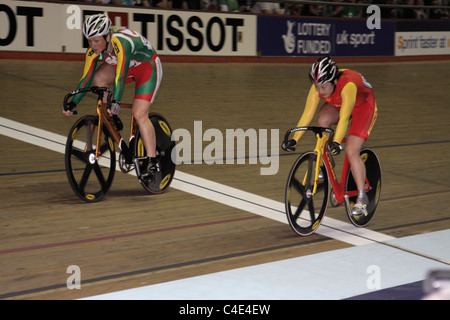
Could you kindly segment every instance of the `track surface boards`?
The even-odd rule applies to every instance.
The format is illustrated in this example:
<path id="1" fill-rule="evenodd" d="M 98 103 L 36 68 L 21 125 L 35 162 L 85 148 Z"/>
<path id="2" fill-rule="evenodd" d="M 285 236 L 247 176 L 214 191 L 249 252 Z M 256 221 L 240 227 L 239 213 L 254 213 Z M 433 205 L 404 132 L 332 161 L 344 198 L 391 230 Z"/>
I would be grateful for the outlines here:
<path id="1" fill-rule="evenodd" d="M 318 229 L 318 233 L 305 238 L 296 236 L 285 222 L 282 204 L 287 175 L 298 153 L 313 149 L 313 138 L 305 136 L 295 154 L 282 152 L 279 146 L 285 131 L 295 126 L 301 114 L 309 87 L 307 76 L 309 64 L 256 64 L 234 63 L 198 64 L 164 63 L 164 79 L 152 110 L 165 115 L 174 129 L 184 128 L 193 135 L 201 120 L 201 136 L 207 129 L 218 129 L 223 134 L 224 152 L 226 129 L 266 129 L 269 135 L 267 147 L 275 143 L 279 161 L 277 174 L 262 176 L 260 170 L 270 166 L 258 157 L 254 165 L 247 154 L 240 165 L 237 156 L 227 160 L 233 164 L 179 164 L 171 189 L 163 195 L 153 196 L 146 193 L 133 175 L 117 172 L 111 189 L 104 201 L 93 204 L 83 203 L 72 193 L 64 172 L 64 138 L 78 116 L 67 118 L 59 114 L 63 96 L 75 87 L 82 70 L 82 62 L 0 60 L 0 159 L 0 299 L 76 299 L 263 264 L 305 257 L 323 257 L 340 249 L 346 249 L 450 229 L 450 211 L 447 200 L 450 194 L 450 173 L 448 169 L 450 154 L 450 115 L 448 111 L 450 70 L 448 62 L 413 62 L 350 64 L 341 65 L 361 72 L 374 87 L 379 111 L 378 119 L 367 145 L 376 151 L 381 161 L 383 176 L 381 200 L 375 217 L 366 230 L 350 226 L 342 207 L 328 209 L 326 217 L 333 218 Z M 69 290 L 66 285 L 69 266 L 78 266 L 81 271 L 81 290 Z M 94 97 L 86 97 L 78 109 L 80 115 L 93 113 Z M 129 110 L 124 110 L 121 117 L 125 125 L 124 136 L 128 133 Z M 339 279 L 339 269 L 327 264 L 322 267 Z M 270 141 L 271 129 L 279 129 L 279 141 Z M 123 101 L 131 101 L 133 88 L 129 85 Z M 42 130 L 30 135 L 30 127 Z M 352 233 L 346 239 L 339 230 Z M 204 140 L 202 150 L 212 142 Z M 342 259 L 351 265 L 351 256 Z M 277 295 L 270 295 L 266 299 L 277 299 Z M 368 278 L 364 267 L 362 277 Z M 338 235 L 334 239 L 336 225 Z"/>

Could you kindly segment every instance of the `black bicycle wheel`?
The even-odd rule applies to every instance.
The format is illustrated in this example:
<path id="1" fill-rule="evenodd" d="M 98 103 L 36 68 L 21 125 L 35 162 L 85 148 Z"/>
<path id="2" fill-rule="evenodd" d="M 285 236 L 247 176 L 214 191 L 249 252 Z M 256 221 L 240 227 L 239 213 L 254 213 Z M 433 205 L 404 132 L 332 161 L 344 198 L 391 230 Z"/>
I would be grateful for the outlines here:
<path id="1" fill-rule="evenodd" d="M 172 154 L 175 154 L 175 142 L 171 140 L 172 130 L 167 120 L 162 116 L 152 112 L 149 117 L 155 129 L 156 139 L 156 157 L 159 164 L 160 170 L 152 180 L 144 181 L 140 181 L 141 185 L 151 194 L 160 194 L 166 191 L 170 185 L 173 179 L 176 167 L 175 163 L 172 159 Z M 139 130 L 137 130 L 134 148 L 134 154 L 136 158 L 145 157 L 146 153 L 145 147 Z M 142 160 L 138 162 L 140 173 L 144 169 Z"/>
<path id="2" fill-rule="evenodd" d="M 285 194 L 285 205 L 287 217 L 290 226 L 294 232 L 300 235 L 305 236 L 312 234 L 318 228 L 327 208 L 328 194 L 328 178 L 327 173 L 321 159 L 320 164 L 323 177 L 320 178 L 317 187 L 316 193 L 313 193 L 317 155 L 313 152 L 307 152 L 299 157 L 294 164 L 287 179 Z"/>
<path id="3" fill-rule="evenodd" d="M 86 202 L 96 202 L 104 198 L 112 183 L 115 174 L 116 162 L 115 148 L 114 143 L 106 127 L 103 128 L 102 144 L 98 149 L 96 145 L 98 129 L 98 117 L 90 115 L 80 118 L 74 125 L 68 135 L 65 152 L 65 165 L 67 177 L 70 185 L 76 195 Z M 98 160 L 94 159 L 97 152 Z"/>
<path id="4" fill-rule="evenodd" d="M 365 227 L 370 222 L 374 215 L 379 202 L 381 191 L 381 168 L 379 160 L 374 151 L 366 148 L 361 151 L 360 155 L 364 162 L 366 169 L 366 176 L 371 188 L 367 192 L 368 199 L 367 212 L 367 216 L 354 216 L 347 213 L 350 221 L 357 227 Z M 357 189 L 355 181 L 349 169 L 346 180 L 346 191 L 355 190 Z M 349 198 L 350 202 L 350 206 L 352 209 L 356 201 L 356 196 Z"/>

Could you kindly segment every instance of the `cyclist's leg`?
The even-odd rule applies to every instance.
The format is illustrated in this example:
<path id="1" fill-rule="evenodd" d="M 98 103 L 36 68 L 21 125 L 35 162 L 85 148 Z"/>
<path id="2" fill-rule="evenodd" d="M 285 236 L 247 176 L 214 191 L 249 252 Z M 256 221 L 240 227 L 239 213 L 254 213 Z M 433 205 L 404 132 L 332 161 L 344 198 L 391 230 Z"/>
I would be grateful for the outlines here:
<path id="1" fill-rule="evenodd" d="M 155 157 L 156 145 L 155 131 L 151 122 L 149 119 L 148 114 L 150 110 L 150 107 L 154 100 L 157 92 L 159 88 L 162 77 L 162 69 L 158 56 L 153 63 L 145 62 L 138 66 L 132 69 L 133 76 L 136 83 L 136 86 L 134 100 L 132 106 L 132 113 L 140 129 L 144 144 L 146 148 L 148 157 Z"/>
<path id="2" fill-rule="evenodd" d="M 147 176 L 154 174 L 158 169 L 156 159 L 156 139 L 155 130 L 148 116 L 150 109 L 150 107 L 154 100 L 157 92 L 159 88 L 162 77 L 162 68 L 159 58 L 155 55 L 152 63 L 148 62 L 143 63 L 133 69 L 133 75 L 136 85 L 134 100 L 132 106 L 132 113 L 138 125 L 149 160 L 148 168 L 144 174 Z"/>
<path id="3" fill-rule="evenodd" d="M 339 119 L 339 110 L 335 107 L 327 103 L 324 103 L 321 107 L 318 114 L 318 126 L 323 127 L 330 128 L 332 124 L 333 125 L 338 123 Z M 320 172 L 320 177 L 322 177 L 324 172 Z M 324 133 L 325 135 L 329 136 L 329 133 Z"/>
<path id="4" fill-rule="evenodd" d="M 132 114 L 136 121 L 138 125 L 141 138 L 144 145 L 147 158 L 143 160 L 142 167 L 140 171 L 140 178 L 146 180 L 153 180 L 156 173 L 160 170 L 158 162 L 156 158 L 156 136 L 154 127 L 150 120 L 148 115 L 150 107 L 150 102 L 145 100 L 137 99 L 135 98 L 132 105 Z"/>
<path id="5" fill-rule="evenodd" d="M 148 116 L 150 108 L 150 102 L 145 100 L 138 99 L 134 99 L 132 106 L 132 114 L 138 124 L 147 154 L 148 157 L 154 158 L 156 155 L 156 142 L 155 131 L 153 126 Z"/>
<path id="6" fill-rule="evenodd" d="M 97 69 L 95 72 L 94 77 L 92 83 L 94 86 L 103 87 L 109 87 L 113 85 L 114 83 L 116 68 L 116 66 L 111 65 L 107 63 L 102 63 Z M 107 103 L 107 96 L 105 93 L 103 101 Z"/>
<path id="7" fill-rule="evenodd" d="M 364 163 L 360 157 L 360 153 L 363 145 L 369 136 L 372 128 L 376 120 L 377 110 L 375 102 L 370 100 L 357 107 L 355 107 L 352 113 L 352 121 L 349 130 L 345 150 L 349 160 L 351 168 L 358 190 L 364 190 L 366 173 Z"/>
<path id="8" fill-rule="evenodd" d="M 364 190 L 365 183 L 366 169 L 363 161 L 360 156 L 360 153 L 365 140 L 357 136 L 352 135 L 348 135 L 347 138 L 345 148 L 345 152 L 348 158 L 350 165 L 351 171 L 356 183 L 358 190 Z"/>
<path id="9" fill-rule="evenodd" d="M 352 122 L 349 131 L 345 148 L 346 153 L 348 157 L 352 174 L 358 190 L 358 195 L 355 206 L 352 213 L 358 215 L 362 214 L 367 215 L 366 207 L 368 200 L 364 190 L 365 190 L 366 169 L 363 161 L 361 158 L 360 153 L 364 143 L 368 138 L 377 116 L 377 108 L 374 100 L 370 99 L 359 106 L 354 108 L 352 115 Z"/>
<path id="10" fill-rule="evenodd" d="M 347 135 L 347 141 L 345 147 L 345 151 L 347 155 L 350 165 L 351 172 L 354 179 L 357 187 L 358 193 L 355 204 L 352 209 L 352 214 L 358 216 L 362 215 L 367 216 L 367 212 L 368 198 L 365 192 L 365 186 L 366 168 L 364 163 L 360 155 L 361 150 L 365 140 L 361 138 L 354 135 Z"/>
<path id="11" fill-rule="evenodd" d="M 319 126 L 328 128 L 332 125 L 337 123 L 339 120 L 339 110 L 335 107 L 327 103 L 324 103 L 320 109 L 318 115 L 318 124 Z"/>

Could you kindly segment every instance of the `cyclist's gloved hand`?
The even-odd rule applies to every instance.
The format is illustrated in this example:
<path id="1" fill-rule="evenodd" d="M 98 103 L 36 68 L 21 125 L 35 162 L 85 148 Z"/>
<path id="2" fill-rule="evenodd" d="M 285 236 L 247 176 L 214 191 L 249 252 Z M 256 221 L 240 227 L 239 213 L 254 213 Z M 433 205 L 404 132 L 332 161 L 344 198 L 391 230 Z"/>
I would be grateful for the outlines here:
<path id="1" fill-rule="evenodd" d="M 342 150 L 343 150 L 341 144 L 335 141 L 334 141 L 328 144 L 328 150 L 331 154 L 335 156 L 335 155 L 339 155 Z"/>
<path id="2" fill-rule="evenodd" d="M 111 104 L 111 105 L 110 109 L 112 114 L 118 115 L 120 114 L 122 110 L 120 106 L 120 103 L 114 100 L 113 100 Z"/>
<path id="3" fill-rule="evenodd" d="M 283 141 L 282 145 L 282 149 L 289 152 L 290 151 L 295 151 L 296 140 L 294 139 L 292 139 L 288 141 Z"/>
<path id="4" fill-rule="evenodd" d="M 76 108 L 77 105 L 72 101 L 71 101 L 66 104 L 67 105 L 62 106 L 61 111 L 66 114 L 68 114 L 68 112 L 73 112 Z"/>

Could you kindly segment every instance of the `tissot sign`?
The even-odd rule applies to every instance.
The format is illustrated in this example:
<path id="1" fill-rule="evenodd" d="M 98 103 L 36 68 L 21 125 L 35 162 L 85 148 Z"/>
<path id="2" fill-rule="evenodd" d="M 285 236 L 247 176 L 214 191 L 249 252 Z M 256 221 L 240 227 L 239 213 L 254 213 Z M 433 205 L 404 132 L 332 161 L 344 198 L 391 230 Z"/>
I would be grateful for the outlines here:
<path id="1" fill-rule="evenodd" d="M 115 26 L 129 28 L 141 33 L 148 38 L 160 54 L 169 55 L 195 55 L 254 56 L 256 52 L 256 43 L 253 38 L 256 31 L 256 16 L 246 15 L 214 14 L 208 13 L 159 10 L 121 7 L 90 6 L 86 5 L 82 6 L 57 3 L 42 3 L 4 0 L 0 5 L 0 50 L 46 52 L 62 52 L 81 53 L 85 51 L 86 43 L 83 38 L 81 30 L 81 24 L 85 17 L 97 13 L 106 11 Z"/>

